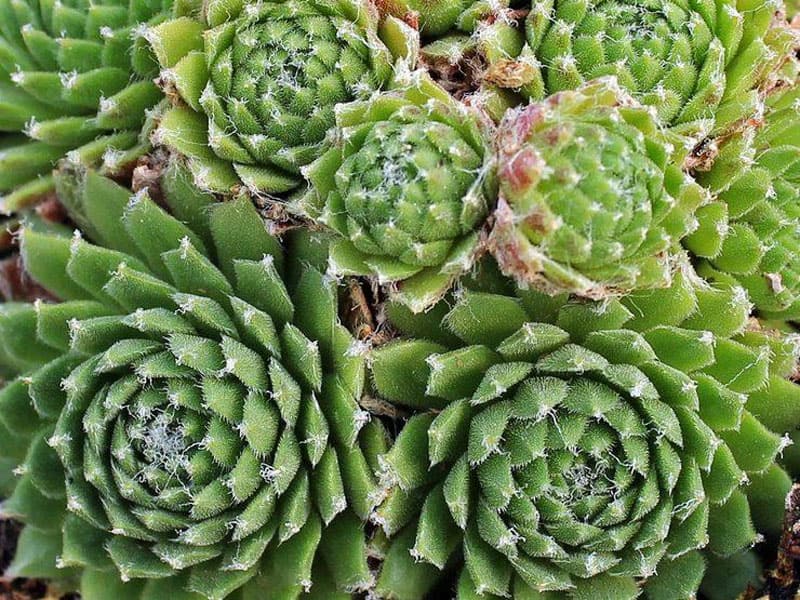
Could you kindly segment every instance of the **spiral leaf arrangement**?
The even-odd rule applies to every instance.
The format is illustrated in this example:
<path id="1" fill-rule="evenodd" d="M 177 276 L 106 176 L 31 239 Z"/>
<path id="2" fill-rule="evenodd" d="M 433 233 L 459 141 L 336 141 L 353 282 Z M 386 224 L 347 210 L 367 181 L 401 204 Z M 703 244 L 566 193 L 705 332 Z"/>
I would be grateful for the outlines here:
<path id="1" fill-rule="evenodd" d="M 770 0 L 751 2 L 674 2 L 670 0 L 635 0 L 620 2 L 607 2 L 555 0 L 531 3 L 524 27 L 525 46 L 516 58 L 494 60 L 492 71 L 528 98 L 541 99 L 556 92 L 573 89 L 592 79 L 613 74 L 641 102 L 656 109 L 659 119 L 686 133 L 703 135 L 711 131 L 720 131 L 755 112 L 759 99 L 759 88 L 791 50 L 794 36 L 785 25 L 776 21 L 774 14 L 779 7 Z"/>
<path id="2" fill-rule="evenodd" d="M 68 154 L 73 161 L 85 164 L 99 164 L 104 161 L 110 171 L 143 152 L 139 136 L 147 112 L 161 100 L 162 94 L 152 80 L 157 72 L 157 66 L 142 34 L 145 28 L 165 19 L 173 5 L 171 1 L 159 0 L 155 2 L 110 0 L 98 3 L 76 0 L 46 2 L 3 0 L 0 4 L 0 132 L 10 132 L 0 143 L 0 193 L 6 194 L 3 209 L 13 212 L 51 189 L 54 184 L 50 173 L 57 161 Z"/>
<path id="3" fill-rule="evenodd" d="M 58 567 L 81 568 L 83 598 L 108 598 L 106 587 L 124 584 L 125 598 L 224 598 L 240 589 L 244 598 L 293 597 L 316 582 L 330 593 L 363 590 L 371 584 L 360 517 L 367 517 L 375 481 L 358 439 L 370 417 L 356 404 L 364 384 L 363 359 L 350 351 L 354 338 L 338 323 L 336 290 L 312 265 L 325 260 L 322 240 L 306 235 L 298 238 L 288 259 L 277 241 L 267 233 L 253 206 L 245 199 L 212 206 L 176 172 L 166 184 L 169 205 L 177 212 L 186 207 L 193 213 L 193 228 L 168 215 L 144 194 L 132 196 L 99 175 L 89 174 L 64 193 L 91 223 L 101 245 L 27 228 L 22 235 L 23 256 L 31 276 L 64 301 L 57 304 L 5 304 L 0 319 L 3 365 L 19 375 L 0 392 L 2 434 L 21 459 L 13 489 L 2 510 L 27 522 L 13 573 L 40 573 L 58 553 Z M 206 204 L 207 219 L 196 212 Z"/>
<path id="4" fill-rule="evenodd" d="M 340 140 L 306 171 L 313 190 L 304 204 L 306 213 L 340 233 L 344 238 L 333 245 L 330 258 L 331 272 L 342 275 L 374 275 L 382 282 L 398 282 L 400 298 L 419 312 L 440 298 L 455 279 L 470 267 L 477 249 L 480 229 L 495 195 L 493 156 L 481 118 L 457 103 L 429 79 L 416 72 L 401 89 L 342 107 L 337 114 L 337 135 Z"/>
<path id="5" fill-rule="evenodd" d="M 501 192 L 492 233 L 493 251 L 504 271 L 526 285 L 531 284 L 550 293 L 568 291 L 592 298 L 639 288 L 663 286 L 669 282 L 673 266 L 670 257 L 676 242 L 692 230 L 695 209 L 707 200 L 703 190 L 673 163 L 671 145 L 650 112 L 617 87 L 615 78 L 597 80 L 574 91 L 561 92 L 542 102 L 509 113 L 499 131 L 498 178 Z"/>
<path id="6" fill-rule="evenodd" d="M 701 272 L 710 279 L 724 278 L 738 282 L 746 288 L 761 315 L 767 318 L 797 320 L 800 316 L 800 161 L 800 117 L 798 111 L 800 92 L 795 86 L 797 64 L 791 64 L 792 72 L 775 93 L 768 98 L 763 118 L 723 141 L 719 153 L 709 171 L 698 173 L 698 180 L 714 194 L 715 200 L 696 214 L 699 225 L 697 232 L 687 239 L 686 246 L 695 254 L 708 259 Z"/>
<path id="7" fill-rule="evenodd" d="M 395 59 L 413 55 L 413 42 L 406 38 L 405 26 L 400 21 L 383 22 L 379 38 L 377 13 L 366 0 L 300 1 L 269 0 L 255 4 L 231 3 L 220 0 L 208 3 L 202 21 L 183 16 L 154 27 L 148 35 L 164 72 L 165 84 L 184 102 L 165 116 L 157 133 L 158 140 L 191 158 L 191 166 L 200 187 L 223 192 L 242 184 L 254 191 L 277 194 L 292 191 L 304 182 L 300 170 L 323 152 L 325 139 L 334 122 L 334 105 L 365 97 L 389 84 Z"/>
<path id="8" fill-rule="evenodd" d="M 765 488 L 779 499 L 790 481 L 773 463 L 788 441 L 780 435 L 795 425 L 799 398 L 796 386 L 782 379 L 793 366 L 792 348 L 759 333 L 744 330 L 750 306 L 742 288 L 708 287 L 686 265 L 669 289 L 631 295 L 621 302 L 586 303 L 483 284 L 463 290 L 450 310 L 445 305 L 422 317 L 395 308 L 393 323 L 409 336 L 373 352 L 372 369 L 376 387 L 386 399 L 416 408 L 391 450 L 380 459 L 387 496 L 373 517 L 391 539 L 377 590 L 399 598 L 420 598 L 459 553 L 464 554 L 457 597 L 574 598 L 636 598 L 642 587 L 650 599 L 694 598 L 707 566 L 703 554 L 731 557 L 757 540 L 755 525 L 774 532 L 780 530 L 780 511 L 771 518 L 757 502 Z M 781 396 L 794 408 L 776 417 Z"/>

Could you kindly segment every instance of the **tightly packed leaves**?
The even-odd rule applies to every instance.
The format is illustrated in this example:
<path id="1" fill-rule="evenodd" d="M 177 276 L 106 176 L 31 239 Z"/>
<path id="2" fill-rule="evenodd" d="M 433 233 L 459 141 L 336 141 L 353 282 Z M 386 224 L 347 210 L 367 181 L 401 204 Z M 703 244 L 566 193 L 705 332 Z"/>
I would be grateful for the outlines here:
<path id="1" fill-rule="evenodd" d="M 337 143 L 306 171 L 313 188 L 304 203 L 306 212 L 345 237 L 332 247 L 330 267 L 334 274 L 375 275 L 382 282 L 399 282 L 400 297 L 418 312 L 438 300 L 456 278 L 470 266 L 479 241 L 479 232 L 494 197 L 493 155 L 481 117 L 457 103 L 420 72 L 407 75 L 412 81 L 398 91 L 376 95 L 372 99 L 340 107 L 337 117 Z"/>
<path id="2" fill-rule="evenodd" d="M 503 271 L 523 284 L 552 293 L 569 292 L 596 298 L 640 288 L 668 285 L 673 267 L 671 258 L 675 244 L 693 228 L 695 209 L 706 201 L 706 193 L 672 162 L 672 147 L 648 109 L 620 90 L 614 78 L 603 78 L 572 91 L 558 93 L 547 100 L 510 112 L 499 128 L 498 180 L 501 192 L 491 237 L 491 248 Z"/>
<path id="3" fill-rule="evenodd" d="M 40 215 L 13 214 L 2 248 L 41 291 L 39 301 L 0 303 L 0 516 L 25 524 L 7 577 L 45 578 L 86 600 L 266 600 L 319 599 L 607 600 L 730 600 L 759 579 L 781 533 L 785 495 L 800 470 L 800 451 L 783 451 L 800 437 L 796 321 L 800 320 L 800 129 L 796 55 L 800 38 L 776 0 L 327 0 L 0 0 L 0 193 L 11 212 L 56 189 Z"/>
<path id="4" fill-rule="evenodd" d="M 168 0 L 152 2 L 111 0 L 95 3 L 79 0 L 44 2 L 3 0 L 0 4 L 0 131 L 12 134 L 0 141 L 0 193 L 6 194 L 4 210 L 13 211 L 53 188 L 51 171 L 58 160 L 68 154 L 76 163 L 99 164 L 104 158 L 110 170 L 141 152 L 139 134 L 145 119 L 145 111 L 158 103 L 162 95 L 152 80 L 157 72 L 157 66 L 142 35 L 144 28 L 165 19 L 173 3 Z"/>
<path id="5" fill-rule="evenodd" d="M 529 98 L 540 99 L 559 91 L 576 88 L 584 82 L 612 74 L 644 104 L 655 107 L 660 120 L 688 132 L 719 130 L 754 112 L 758 102 L 758 88 L 790 51 L 793 34 L 781 23 L 774 22 L 776 7 L 772 0 L 749 2 L 730 0 L 719 2 L 704 1 L 691 3 L 671 0 L 628 0 L 617 2 L 556 0 L 532 3 L 525 24 L 526 45 L 517 59 L 498 62 L 495 68 L 514 74 L 513 85 Z"/>
<path id="6" fill-rule="evenodd" d="M 724 278 L 738 282 L 746 288 L 761 316 L 774 319 L 793 320 L 800 318 L 800 167 L 800 90 L 796 86 L 796 71 L 792 71 L 788 80 L 767 100 L 764 117 L 724 141 L 710 171 L 698 173 L 698 180 L 715 195 L 715 201 L 697 213 L 699 228 L 687 241 L 686 245 L 694 254 L 709 259 L 700 272 L 709 279 Z"/>
<path id="7" fill-rule="evenodd" d="M 83 568 L 81 593 L 88 600 L 108 597 L 108 589 L 120 588 L 120 598 L 223 598 L 240 589 L 243 598 L 295 597 L 313 585 L 325 595 L 366 589 L 371 583 L 361 522 L 369 513 L 374 474 L 359 446 L 359 434 L 369 419 L 356 403 L 364 383 L 363 359 L 347 351 L 354 340 L 337 321 L 335 288 L 312 265 L 326 260 L 323 240 L 304 234 L 295 240 L 288 260 L 247 199 L 218 204 L 189 187 L 179 170 L 164 182 L 170 208 L 193 224 L 192 228 L 168 215 L 143 193 L 134 196 L 95 174 L 64 182 L 63 195 L 102 245 L 27 228 L 22 238 L 24 260 L 31 276 L 64 301 L 56 304 L 5 304 L 0 318 L 3 366 L 21 375 L 0 391 L 2 437 L 24 453 L 3 511 L 28 523 L 11 572 L 31 576 L 54 575 L 57 566 Z"/>
<path id="8" fill-rule="evenodd" d="M 635 294 L 622 301 L 591 303 L 552 298 L 495 283 L 468 284 L 451 308 L 444 305 L 421 317 L 396 308 L 389 312 L 394 324 L 412 338 L 393 342 L 373 352 L 372 367 L 376 388 L 387 399 L 417 409 L 380 463 L 388 495 L 373 517 L 392 539 L 377 589 L 398 598 L 421 598 L 445 566 L 460 565 L 458 598 L 512 597 L 636 598 L 642 585 L 649 599 L 685 599 L 695 595 L 707 565 L 703 555 L 732 557 L 758 540 L 756 530 L 779 532 L 782 501 L 791 480 L 773 463 L 787 441 L 780 434 L 796 425 L 797 409 L 777 410 L 800 400 L 796 386 L 782 378 L 794 363 L 792 346 L 760 332 L 744 331 L 749 305 L 742 288 L 708 287 L 686 265 L 669 289 Z M 548 590 L 567 594 L 549 597 Z"/>
<path id="9" fill-rule="evenodd" d="M 185 16 L 162 24 L 147 34 L 165 72 L 164 79 L 188 106 L 177 108 L 166 115 L 158 132 L 158 140 L 192 158 L 191 164 L 199 185 L 218 191 L 226 191 L 242 183 L 253 191 L 268 193 L 288 192 L 302 184 L 301 168 L 317 158 L 324 148 L 323 142 L 334 124 L 334 105 L 369 96 L 390 83 L 395 56 L 378 35 L 378 17 L 373 7 L 364 0 L 311 1 L 271 0 L 254 4 L 232 6 L 224 1 L 210 2 L 205 10 L 203 23 Z M 399 53 L 412 54 L 413 43 L 404 38 L 406 28 L 398 21 L 383 24 L 382 31 Z"/>

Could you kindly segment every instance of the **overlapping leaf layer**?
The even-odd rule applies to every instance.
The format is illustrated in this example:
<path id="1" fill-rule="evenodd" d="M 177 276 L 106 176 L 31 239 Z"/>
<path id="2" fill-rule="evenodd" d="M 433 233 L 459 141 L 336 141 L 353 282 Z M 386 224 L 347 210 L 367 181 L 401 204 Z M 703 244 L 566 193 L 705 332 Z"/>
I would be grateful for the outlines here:
<path id="1" fill-rule="evenodd" d="M 796 85 L 797 63 L 789 63 L 786 73 L 768 99 L 762 116 L 722 142 L 711 168 L 697 173 L 698 181 L 712 192 L 716 200 L 697 212 L 698 230 L 686 240 L 686 245 L 695 255 L 707 259 L 700 272 L 709 279 L 723 279 L 740 282 L 746 289 L 760 313 L 766 318 L 796 320 L 800 315 L 800 199 L 799 191 L 800 179 L 800 90 Z"/>

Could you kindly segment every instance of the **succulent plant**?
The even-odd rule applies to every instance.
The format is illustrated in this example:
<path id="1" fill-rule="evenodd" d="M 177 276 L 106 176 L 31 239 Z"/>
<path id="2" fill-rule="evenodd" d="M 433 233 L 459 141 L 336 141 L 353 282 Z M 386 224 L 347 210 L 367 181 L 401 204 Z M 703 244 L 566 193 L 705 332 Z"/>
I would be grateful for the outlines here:
<path id="1" fill-rule="evenodd" d="M 726 0 L 716 3 L 685 3 L 668 0 L 633 0 L 621 2 L 575 2 L 564 0 L 543 0 L 531 3 L 524 27 L 526 46 L 516 59 L 494 61 L 489 71 L 529 98 L 538 100 L 556 92 L 575 88 L 585 82 L 602 76 L 613 75 L 644 104 L 655 107 L 660 120 L 688 133 L 703 135 L 711 131 L 720 131 L 755 112 L 760 88 L 767 77 L 790 52 L 795 35 L 774 16 L 780 5 L 772 0 L 741 1 Z"/>
<path id="2" fill-rule="evenodd" d="M 653 600 L 694 598 L 704 576 L 707 557 L 715 565 L 729 556 L 735 565 L 763 533 L 780 532 L 783 499 L 792 481 L 774 462 L 789 440 L 781 435 L 800 423 L 798 387 L 783 377 L 795 367 L 795 345 L 768 333 L 746 329 L 750 305 L 742 287 L 708 286 L 685 262 L 670 288 L 636 293 L 620 301 L 590 302 L 526 292 L 483 273 L 465 284 L 452 303 L 442 303 L 425 315 L 414 315 L 396 304 L 388 311 L 391 321 L 405 336 L 372 352 L 372 377 L 382 398 L 415 410 L 389 452 L 380 458 L 386 495 L 373 517 L 390 539 L 377 588 L 380 594 L 404 600 L 424 597 L 444 568 L 458 571 L 458 598 L 635 598 L 641 594 Z"/>
<path id="3" fill-rule="evenodd" d="M 0 402 L 0 516 L 24 524 L 13 560 L 3 577 L 39 577 L 86 600 L 425 600 L 454 596 L 458 600 L 731 600 L 759 580 L 783 531 L 784 499 L 800 469 L 800 373 L 800 100 L 797 19 L 781 0 L 132 0 L 0 0 L 0 208 L 10 212 L 0 250 Z"/>
<path id="4" fill-rule="evenodd" d="M 726 278 L 738 282 L 747 289 L 760 315 L 765 318 L 795 320 L 800 318 L 800 190 L 800 90 L 797 86 L 796 63 L 786 79 L 768 99 L 763 115 L 719 143 L 719 151 L 710 169 L 697 174 L 698 181 L 714 193 L 715 201 L 698 211 L 699 229 L 686 240 L 686 246 L 696 255 L 708 259 L 701 267 L 701 274 L 710 279 Z"/>
<path id="5" fill-rule="evenodd" d="M 157 65 L 142 35 L 144 28 L 165 18 L 173 4 L 170 0 L 142 1 L 109 0 L 97 4 L 82 0 L 64 0 L 57 2 L 39 2 L 31 0 L 1 0 L 0 5 L 0 132 L 8 132 L 0 140 L 0 194 L 6 194 L 2 208 L 11 213 L 53 188 L 51 172 L 58 160 L 69 153 L 75 162 L 99 166 L 105 158 L 109 169 L 115 168 L 143 151 L 139 137 L 148 110 L 161 100 L 162 94 L 152 80 L 157 72 Z"/>
<path id="6" fill-rule="evenodd" d="M 4 484 L 11 489 L 2 511 L 27 523 L 10 573 L 29 576 L 58 576 L 57 566 L 70 575 L 81 573 L 80 589 L 85 600 L 120 598 L 294 598 L 312 586 L 323 597 L 361 590 L 371 585 L 362 525 L 372 506 L 375 464 L 364 457 L 379 452 L 384 436 L 358 404 L 365 376 L 363 358 L 350 350 L 355 340 L 338 321 L 336 289 L 315 266 L 325 264 L 326 245 L 319 235 L 302 232 L 293 238 L 287 255 L 246 198 L 218 204 L 189 185 L 189 175 L 176 168 L 163 181 L 166 203 L 189 224 L 167 214 L 143 192 L 134 195 L 94 173 L 66 178 L 60 187 L 64 199 L 98 244 L 28 227 L 22 234 L 22 251 L 28 273 L 63 302 L 2 305 L 0 363 L 19 375 L 0 390 L 0 433 Z M 362 451 L 359 436 L 370 438 L 374 451 Z M 17 462 L 16 479 L 10 482 L 6 468 Z"/>
<path id="7" fill-rule="evenodd" d="M 498 176 L 500 195 L 489 244 L 503 271 L 520 282 L 551 293 L 570 292 L 595 299 L 639 288 L 666 286 L 671 280 L 676 243 L 692 230 L 695 209 L 708 200 L 706 193 L 673 163 L 673 145 L 649 110 L 620 89 L 615 78 L 601 78 L 572 91 L 560 92 L 543 101 L 509 112 L 498 133 Z"/>
<path id="8" fill-rule="evenodd" d="M 478 114 L 455 101 L 422 72 L 408 72 L 401 88 L 376 95 L 368 100 L 340 106 L 337 115 L 337 142 L 305 171 L 312 187 L 301 206 L 305 213 L 332 228 L 343 237 L 331 248 L 330 269 L 335 275 L 375 275 L 381 283 L 394 283 L 399 289 L 399 296 L 417 312 L 436 302 L 458 276 L 468 269 L 479 247 L 479 231 L 494 201 L 494 157 L 486 125 Z"/>
<path id="9" fill-rule="evenodd" d="M 327 1 L 271 0 L 245 4 L 217 0 L 207 3 L 201 19 L 182 16 L 155 27 L 147 34 L 163 70 L 163 79 L 169 94 L 177 95 L 182 102 L 164 116 L 155 139 L 187 156 L 198 186 L 225 192 L 243 184 L 254 192 L 279 195 L 303 186 L 302 168 L 321 154 L 329 131 L 334 125 L 334 105 L 366 97 L 390 84 L 395 61 L 401 57 L 413 60 L 415 44 L 413 31 L 395 18 L 379 20 L 377 12 L 367 0 L 339 0 Z"/>

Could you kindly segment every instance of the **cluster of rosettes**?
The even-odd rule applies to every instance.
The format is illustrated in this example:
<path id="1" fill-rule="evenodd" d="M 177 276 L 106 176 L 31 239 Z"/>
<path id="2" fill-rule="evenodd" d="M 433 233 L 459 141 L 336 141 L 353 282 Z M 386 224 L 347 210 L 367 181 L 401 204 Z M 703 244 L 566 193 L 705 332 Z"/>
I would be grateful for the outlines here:
<path id="1" fill-rule="evenodd" d="M 313 1 L 309 2 L 268 0 L 259 3 L 231 5 L 223 1 L 211 2 L 205 7 L 202 21 L 187 17 L 170 20 L 147 33 L 163 70 L 167 91 L 175 93 L 184 103 L 166 114 L 157 133 L 157 140 L 187 155 L 199 186 L 224 193 L 241 184 L 258 193 L 286 193 L 302 185 L 300 170 L 323 153 L 325 140 L 334 125 L 334 106 L 366 97 L 390 83 L 395 55 L 413 52 L 398 33 L 400 22 L 381 23 L 379 36 L 379 18 L 374 6 L 363 0 Z"/>
<path id="2" fill-rule="evenodd" d="M 330 270 L 337 275 L 372 275 L 393 286 L 397 297 L 418 313 L 435 303 L 484 250 L 494 253 L 504 271 L 520 282 L 553 293 L 568 291 L 595 298 L 669 284 L 674 265 L 671 259 L 678 242 L 695 228 L 694 212 L 707 201 L 707 193 L 680 170 L 673 156 L 673 137 L 663 132 L 651 112 L 618 87 L 615 78 L 601 79 L 508 114 L 497 130 L 478 112 L 457 102 L 425 75 L 417 71 L 397 78 L 399 89 L 378 94 L 369 100 L 340 106 L 337 118 L 337 138 L 328 151 L 305 171 L 311 186 L 300 205 L 304 213 L 342 235 L 331 251 Z"/>
<path id="3" fill-rule="evenodd" d="M 143 36 L 144 29 L 168 17 L 173 2 L 166 0 L 153 2 L 109 0 L 97 3 L 80 0 L 45 2 L 3 0 L 0 4 L 0 132 L 10 133 L 0 141 L 0 193 L 6 194 L 2 209 L 13 212 L 53 188 L 51 172 L 56 162 L 68 154 L 73 161 L 87 165 L 105 163 L 110 171 L 131 160 L 146 150 L 139 136 L 148 111 L 160 101 L 162 94 L 152 80 L 157 73 L 157 65 Z"/>
<path id="4" fill-rule="evenodd" d="M 49 577 L 87 600 L 290 600 L 300 598 L 479 599 L 662 600 L 731 600 L 764 572 L 755 544 L 779 537 L 786 493 L 800 468 L 800 453 L 782 454 L 800 432 L 796 339 L 787 333 L 800 318 L 800 117 L 796 54 L 800 38 L 774 0 L 195 0 L 47 0 L 0 0 L 0 189 L 10 210 L 54 188 L 77 232 L 31 216 L 16 235 L 26 274 L 42 286 L 46 300 L 0 304 L 0 513 L 25 523 L 8 576 Z M 163 145 L 135 175 L 132 192 L 102 175 L 146 152 Z"/>
<path id="5" fill-rule="evenodd" d="M 371 356 L 375 386 L 384 398 L 416 409 L 389 452 L 380 459 L 387 496 L 372 517 L 391 539 L 378 583 L 378 592 L 403 598 L 422 598 L 459 552 L 464 554 L 457 596 L 542 597 L 541 592 L 561 592 L 575 598 L 636 598 L 643 589 L 652 600 L 693 598 L 706 572 L 706 558 L 737 555 L 759 539 L 756 532 L 780 532 L 782 498 L 791 480 L 774 462 L 788 441 L 782 434 L 795 427 L 796 407 L 777 415 L 778 396 L 794 406 L 800 398 L 795 385 L 783 379 L 794 366 L 794 348 L 779 338 L 745 329 L 750 306 L 742 289 L 704 284 L 687 265 L 668 289 L 628 296 L 625 300 L 590 303 L 544 296 L 495 283 L 466 287 L 451 307 L 439 306 L 429 315 L 415 316 L 397 307 L 389 311 L 394 325 L 410 337 L 384 346 Z"/>
<path id="6" fill-rule="evenodd" d="M 767 100 L 763 116 L 720 143 L 719 153 L 708 171 L 697 173 L 697 180 L 714 194 L 715 200 L 697 213 L 698 229 L 684 244 L 695 254 L 708 260 L 700 267 L 700 273 L 710 280 L 721 279 L 738 282 L 746 288 L 761 318 L 795 321 L 800 317 L 800 144 L 800 89 L 795 86 L 797 64 L 791 64 L 790 78 L 779 83 L 777 89 Z"/>
<path id="7" fill-rule="evenodd" d="M 603 78 L 572 91 L 560 92 L 541 102 L 510 112 L 498 131 L 498 175 L 500 194 L 491 241 L 492 249 L 502 269 L 521 283 L 551 293 L 570 292 L 597 298 L 641 288 L 662 287 L 669 283 L 674 267 L 671 258 L 677 242 L 692 230 L 695 209 L 706 201 L 706 193 L 672 162 L 673 147 L 650 112 L 618 87 L 614 78 Z"/>
<path id="8" fill-rule="evenodd" d="M 756 111 L 769 71 L 784 60 L 797 36 L 778 22 L 768 1 L 753 7 L 686 6 L 670 2 L 554 4 L 520 12 L 504 2 L 415 3 L 390 2 L 373 6 L 354 0 L 303 3 L 270 1 L 234 7 L 212 1 L 199 17 L 178 17 L 151 29 L 147 35 L 162 68 L 162 80 L 175 105 L 162 119 L 153 139 L 184 154 L 199 186 L 224 193 L 243 185 L 255 195 L 279 196 L 293 212 L 329 227 L 341 236 L 331 255 L 330 272 L 337 275 L 372 275 L 418 312 L 432 306 L 484 250 L 493 252 L 504 270 L 520 282 L 554 294 L 565 290 L 594 299 L 669 284 L 678 243 L 699 228 L 692 240 L 704 240 L 707 222 L 719 206 L 681 170 L 700 133 L 719 132 Z M 402 18 L 417 25 L 426 42 L 420 64 L 435 74 L 451 50 L 461 48 L 449 66 L 503 100 L 462 103 L 455 82 L 417 70 L 417 35 Z M 510 89 L 535 102 L 523 108 L 503 110 L 516 104 Z M 495 130 L 487 117 L 506 116 Z M 461 59 L 479 64 L 477 77 Z"/>
<path id="9" fill-rule="evenodd" d="M 326 245 L 311 233 L 295 236 L 287 258 L 247 199 L 218 204 L 186 185 L 186 176 L 177 171 L 164 181 L 167 203 L 176 214 L 187 215 L 192 227 L 169 215 L 143 194 L 133 195 L 94 173 L 62 187 L 100 244 L 27 227 L 22 234 L 22 252 L 28 272 L 62 303 L 4 304 L 0 319 L 2 366 L 19 375 L 0 391 L 0 434 L 12 454 L 4 456 L 4 465 L 20 460 L 2 512 L 27 522 L 11 573 L 58 576 L 56 567 L 82 569 L 83 598 L 108 598 L 108 590 L 122 585 L 141 598 L 179 597 L 221 599 L 238 590 L 258 598 L 262 589 L 292 597 L 313 586 L 325 595 L 366 589 L 372 584 L 361 521 L 369 515 L 376 485 L 374 456 L 385 436 L 358 405 L 365 378 L 363 359 L 349 352 L 354 340 L 338 322 L 336 290 L 315 266 L 325 260 Z M 379 443 L 369 463 L 358 440 L 366 435 Z"/>

